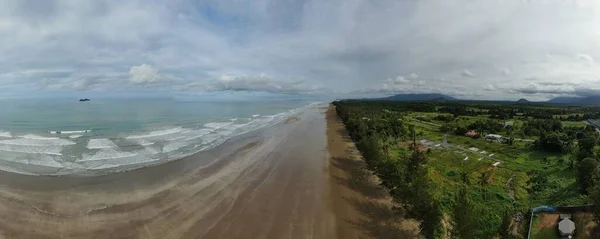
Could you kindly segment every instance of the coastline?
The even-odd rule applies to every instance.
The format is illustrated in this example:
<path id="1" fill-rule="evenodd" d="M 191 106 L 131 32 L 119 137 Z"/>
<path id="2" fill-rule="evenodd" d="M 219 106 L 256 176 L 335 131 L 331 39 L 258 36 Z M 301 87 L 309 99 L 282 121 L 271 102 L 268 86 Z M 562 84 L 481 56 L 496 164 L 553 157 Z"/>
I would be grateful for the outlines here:
<path id="1" fill-rule="evenodd" d="M 75 177 L 31 176 L 0 172 L 0 221 L 0 238 L 253 238 L 411 238 L 410 223 L 391 214 L 389 198 L 378 187 L 375 178 L 362 168 L 361 159 L 332 108 L 313 106 L 276 125 L 235 137 L 212 149 L 160 165 L 121 173 L 92 177 Z"/>
<path id="2" fill-rule="evenodd" d="M 21 175 L 0 171 L 0 228 L 0 238 L 286 238 L 290 237 L 307 238 L 332 238 L 335 234 L 331 219 L 333 217 L 324 200 L 327 191 L 326 156 L 325 120 L 321 109 L 313 107 L 295 115 L 296 119 L 236 137 L 210 150 L 164 164 L 121 173 L 94 177 L 57 177 Z"/>

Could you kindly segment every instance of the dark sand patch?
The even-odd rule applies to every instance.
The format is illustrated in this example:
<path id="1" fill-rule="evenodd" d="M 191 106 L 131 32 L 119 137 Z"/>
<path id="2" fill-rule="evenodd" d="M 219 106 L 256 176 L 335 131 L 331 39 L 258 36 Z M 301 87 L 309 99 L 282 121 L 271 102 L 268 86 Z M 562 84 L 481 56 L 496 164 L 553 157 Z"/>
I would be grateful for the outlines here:
<path id="1" fill-rule="evenodd" d="M 287 119 L 286 120 L 284 123 L 287 124 L 293 123 L 299 120 L 297 117 L 291 117 Z"/>

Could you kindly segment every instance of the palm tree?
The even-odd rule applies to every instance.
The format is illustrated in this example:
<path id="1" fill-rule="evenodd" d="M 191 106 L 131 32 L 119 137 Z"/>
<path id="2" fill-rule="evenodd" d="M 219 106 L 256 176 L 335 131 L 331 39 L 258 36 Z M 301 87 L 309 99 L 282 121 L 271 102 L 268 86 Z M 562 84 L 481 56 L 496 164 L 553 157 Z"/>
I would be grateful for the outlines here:
<path id="1" fill-rule="evenodd" d="M 489 171 L 484 171 L 483 173 L 482 171 L 479 182 L 480 186 L 485 187 L 488 183 L 489 185 L 489 181 L 490 177 Z"/>
<path id="2" fill-rule="evenodd" d="M 489 184 L 489 182 L 490 176 L 489 171 L 485 171 L 483 172 L 482 172 L 478 182 L 481 187 L 483 196 L 484 196 L 484 200 L 486 200 L 486 192 L 484 188 L 485 186 Z"/>
<path id="3" fill-rule="evenodd" d="M 470 182 L 468 173 L 465 171 L 461 171 L 463 172 L 460 172 L 461 181 L 466 185 L 470 185 Z"/>

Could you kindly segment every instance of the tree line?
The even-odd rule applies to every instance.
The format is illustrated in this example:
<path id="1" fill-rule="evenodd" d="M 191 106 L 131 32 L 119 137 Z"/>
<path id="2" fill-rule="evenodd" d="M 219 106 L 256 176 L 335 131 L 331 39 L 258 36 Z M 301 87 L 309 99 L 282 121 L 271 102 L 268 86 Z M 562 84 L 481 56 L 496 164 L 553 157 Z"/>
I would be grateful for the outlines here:
<path id="1" fill-rule="evenodd" d="M 502 223 L 505 219 L 510 223 L 511 214 L 507 211 L 506 215 L 494 213 L 497 209 L 484 205 L 474 203 L 471 199 L 487 193 L 474 192 L 466 175 L 454 200 L 441 202 L 439 197 L 435 196 L 436 187 L 431 180 L 428 156 L 426 152 L 419 151 L 418 147 L 412 147 L 412 151 L 408 156 L 395 158 L 388 155 L 386 149 L 401 141 L 414 140 L 415 130 L 401 120 L 403 113 L 391 110 L 395 103 L 390 103 L 354 101 L 338 101 L 334 103 L 337 113 L 346 127 L 347 131 L 361 153 L 369 170 L 380 178 L 382 186 L 389 191 L 390 195 L 407 217 L 415 219 L 420 222 L 420 233 L 426 239 L 440 238 L 446 234 L 454 238 L 491 238 L 498 233 L 505 235 L 509 226 Z M 491 176 L 491 172 L 483 172 L 474 186 L 485 189 Z M 451 227 L 447 227 L 443 225 L 444 215 L 449 215 Z M 472 127 L 489 127 L 483 122 L 477 122 Z M 514 180 L 518 183 L 525 184 L 524 180 Z M 448 233 L 443 230 L 453 228 Z"/>

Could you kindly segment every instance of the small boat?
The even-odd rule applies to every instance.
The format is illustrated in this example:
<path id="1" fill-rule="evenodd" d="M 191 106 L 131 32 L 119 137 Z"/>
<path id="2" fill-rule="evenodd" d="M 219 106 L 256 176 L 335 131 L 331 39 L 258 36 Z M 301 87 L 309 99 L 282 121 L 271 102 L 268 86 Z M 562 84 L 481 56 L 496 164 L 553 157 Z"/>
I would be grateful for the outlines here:
<path id="1" fill-rule="evenodd" d="M 89 101 L 91 100 L 87 98 L 83 98 L 85 99 L 79 99 L 80 102 Z"/>

